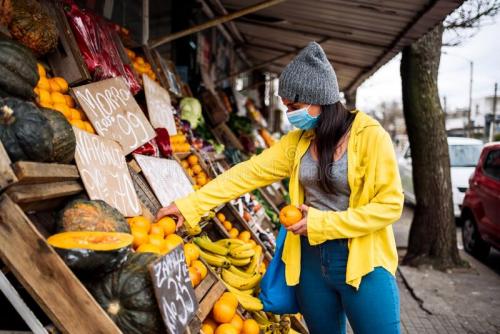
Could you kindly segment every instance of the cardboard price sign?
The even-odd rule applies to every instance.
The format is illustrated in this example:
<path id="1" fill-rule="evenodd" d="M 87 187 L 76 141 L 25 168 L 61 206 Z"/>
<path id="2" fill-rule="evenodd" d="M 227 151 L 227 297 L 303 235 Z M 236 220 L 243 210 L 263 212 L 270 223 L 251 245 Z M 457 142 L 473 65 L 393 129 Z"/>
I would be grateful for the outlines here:
<path id="1" fill-rule="evenodd" d="M 119 144 L 111 140 L 95 135 L 88 133 L 77 128 L 73 127 L 75 133 L 77 145 L 75 155 L 76 163 L 84 185 L 90 198 L 94 200 L 100 199 L 119 210 L 125 216 L 130 217 L 140 215 L 142 211 L 125 159 L 122 149 Z"/>
<path id="2" fill-rule="evenodd" d="M 121 77 L 117 77 L 77 87 L 72 89 L 78 101 L 99 135 L 117 141 L 122 147 L 125 155 L 130 153 L 156 136 L 155 132 L 151 126 Z"/>
<path id="3" fill-rule="evenodd" d="M 135 154 L 134 158 L 141 168 L 143 173 L 158 199 L 163 206 L 169 205 L 172 201 L 185 196 L 194 191 L 191 183 L 185 174 L 180 164 L 176 160 L 165 159 Z"/>
<path id="4" fill-rule="evenodd" d="M 170 136 L 177 134 L 177 132 L 173 115 L 173 110 L 169 93 L 157 83 L 144 74 L 143 75 L 144 89 L 147 103 L 149 118 L 151 123 L 154 128 L 166 128 Z"/>
<path id="5" fill-rule="evenodd" d="M 173 250 L 151 264 L 149 268 L 158 305 L 167 330 L 171 334 L 183 334 L 189 323 L 195 315 L 198 308 L 198 304 L 192 284 L 189 276 L 182 244 L 173 249 Z"/>

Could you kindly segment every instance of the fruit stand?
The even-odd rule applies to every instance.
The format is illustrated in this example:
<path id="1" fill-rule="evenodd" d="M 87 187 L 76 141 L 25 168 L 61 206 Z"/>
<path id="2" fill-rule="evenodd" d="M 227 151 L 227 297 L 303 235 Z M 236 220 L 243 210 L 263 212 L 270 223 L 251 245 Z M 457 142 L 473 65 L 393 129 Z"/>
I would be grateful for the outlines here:
<path id="1" fill-rule="evenodd" d="M 22 320 L 22 326 L 11 319 L 1 318 L 0 330 L 30 330 L 36 333 L 62 332 L 67 333 L 238 333 L 247 334 L 308 332 L 296 315 L 279 316 L 266 313 L 258 297 L 259 283 L 274 252 L 278 208 L 284 204 L 283 197 L 273 197 L 269 190 L 261 189 L 221 205 L 206 214 L 198 227 L 176 229 L 176 221 L 168 216 L 155 221 L 156 212 L 174 200 L 202 187 L 236 162 L 253 154 L 225 122 L 214 125 L 232 106 L 224 92 L 208 94 L 206 101 L 196 99 L 171 62 L 154 49 L 132 43 L 126 29 L 78 6 L 73 2 L 24 0 L 17 2 L 0 2 L 0 238 L 0 288 L 3 294 L 0 304 Z M 275 140 L 260 127 L 265 149 Z M 175 292 L 164 281 L 175 282 Z M 224 144 L 233 150 L 229 159 Z M 259 114 L 254 105 L 250 105 L 251 113 Z M 30 36 L 25 24 L 33 24 Z M 280 183 L 272 189 L 285 189 Z M 39 16 L 43 21 L 34 25 Z M 202 116 L 201 109 L 210 111 Z M 234 126 L 248 126 L 240 122 Z"/>

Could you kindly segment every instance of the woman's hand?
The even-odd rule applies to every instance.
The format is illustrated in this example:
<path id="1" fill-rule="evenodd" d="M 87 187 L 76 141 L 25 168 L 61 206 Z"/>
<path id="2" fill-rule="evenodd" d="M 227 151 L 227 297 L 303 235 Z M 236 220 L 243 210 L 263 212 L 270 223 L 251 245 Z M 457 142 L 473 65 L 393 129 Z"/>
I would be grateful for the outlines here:
<path id="1" fill-rule="evenodd" d="M 184 224 L 184 220 L 185 220 L 183 216 L 177 207 L 174 203 L 173 203 L 168 206 L 160 209 L 159 209 L 157 213 L 156 218 L 157 221 L 166 216 L 173 216 L 176 218 L 177 222 L 176 228 L 177 230 Z"/>
<path id="2" fill-rule="evenodd" d="M 297 223 L 286 228 L 289 231 L 295 234 L 300 235 L 307 236 L 307 213 L 309 208 L 306 204 L 302 204 L 300 208 L 302 212 L 303 218 L 298 222 Z"/>

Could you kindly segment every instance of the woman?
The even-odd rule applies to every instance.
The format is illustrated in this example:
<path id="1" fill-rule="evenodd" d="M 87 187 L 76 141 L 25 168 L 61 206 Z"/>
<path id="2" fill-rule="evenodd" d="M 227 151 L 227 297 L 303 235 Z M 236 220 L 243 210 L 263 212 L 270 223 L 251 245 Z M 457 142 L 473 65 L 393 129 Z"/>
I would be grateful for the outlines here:
<path id="1" fill-rule="evenodd" d="M 403 195 L 395 156 L 390 137 L 376 121 L 360 111 L 349 111 L 341 104 L 336 75 L 321 47 L 313 41 L 284 69 L 280 77 L 279 95 L 288 109 L 287 115 L 291 123 L 300 129 L 289 133 L 272 147 L 227 171 L 198 191 L 158 211 L 158 218 L 168 215 L 177 216 L 179 226 L 185 222 L 194 226 L 208 210 L 250 191 L 288 177 L 291 202 L 303 210 L 304 218 L 288 229 L 282 256 L 287 284 L 296 286 L 298 304 L 311 333 L 346 333 L 346 316 L 355 333 L 399 333 L 399 295 L 394 275 L 398 260 L 392 225 L 400 217 L 403 205 Z"/>

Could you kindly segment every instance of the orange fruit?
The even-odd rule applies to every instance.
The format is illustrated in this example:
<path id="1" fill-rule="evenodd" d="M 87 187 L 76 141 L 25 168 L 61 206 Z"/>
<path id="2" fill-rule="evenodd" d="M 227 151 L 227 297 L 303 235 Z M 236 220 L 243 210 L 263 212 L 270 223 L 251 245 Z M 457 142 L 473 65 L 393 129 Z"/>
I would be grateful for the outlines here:
<path id="1" fill-rule="evenodd" d="M 38 73 L 40 77 L 46 77 L 46 71 L 43 65 L 39 63 L 37 63 L 37 67 Z"/>
<path id="2" fill-rule="evenodd" d="M 168 217 L 164 217 L 157 222 L 156 224 L 157 224 L 163 228 L 164 234 L 166 236 L 175 233 L 176 229 L 176 223 L 172 218 L 167 216 Z"/>
<path id="3" fill-rule="evenodd" d="M 187 172 L 189 176 L 193 177 L 194 175 L 194 173 L 191 168 L 187 168 Z"/>
<path id="4" fill-rule="evenodd" d="M 196 182 L 199 186 L 203 186 L 207 183 L 208 183 L 207 177 L 203 175 L 202 176 L 201 174 L 196 177 Z"/>
<path id="5" fill-rule="evenodd" d="M 44 90 L 50 91 L 51 89 L 49 81 L 45 76 L 41 76 L 37 84 L 37 87 L 41 89 L 46 89 Z"/>
<path id="6" fill-rule="evenodd" d="M 292 205 L 288 205 L 284 207 L 281 210 L 279 215 L 280 221 L 286 227 L 294 225 L 302 219 L 302 214 L 300 210 L 296 207 Z"/>
<path id="7" fill-rule="evenodd" d="M 158 235 L 163 239 L 165 236 L 164 231 L 162 226 L 157 223 L 151 225 L 149 233 L 151 235 Z"/>
<path id="8" fill-rule="evenodd" d="M 232 228 L 232 223 L 229 221 L 227 220 L 222 223 L 224 227 L 226 230 L 227 231 L 229 232 Z"/>
<path id="9" fill-rule="evenodd" d="M 53 110 L 56 110 L 64 114 L 67 119 L 71 119 L 71 112 L 69 108 L 63 103 L 54 103 L 52 107 Z"/>
<path id="10" fill-rule="evenodd" d="M 252 246 L 254 249 L 256 245 L 257 245 L 255 241 L 256 240 L 251 239 L 247 242 L 252 245 Z"/>
<path id="11" fill-rule="evenodd" d="M 85 126 L 85 130 L 90 133 L 95 133 L 95 132 L 90 122 L 86 121 L 83 121 L 83 122 Z"/>
<path id="12" fill-rule="evenodd" d="M 215 332 L 215 330 L 210 326 L 206 324 L 203 324 L 201 328 L 201 331 L 205 334 L 214 334 Z"/>
<path id="13" fill-rule="evenodd" d="M 187 263 L 189 264 L 187 265 L 191 265 L 191 263 L 199 258 L 200 254 L 198 247 L 196 245 L 189 243 L 188 243 L 184 245 L 184 251 Z"/>
<path id="14" fill-rule="evenodd" d="M 221 298 L 214 305 L 212 310 L 213 314 L 213 319 L 219 323 L 229 323 L 232 319 L 234 316 L 236 312 L 236 307 L 233 306 L 231 302 L 225 299 Z"/>
<path id="15" fill-rule="evenodd" d="M 64 95 L 57 91 L 52 91 L 51 94 L 51 99 L 53 104 L 62 104 L 66 106 L 66 100 L 64 96 Z"/>
<path id="16" fill-rule="evenodd" d="M 247 242 L 251 239 L 251 235 L 249 231 L 243 231 L 238 235 L 238 239 L 243 240 L 241 241 Z"/>
<path id="17" fill-rule="evenodd" d="M 235 327 L 230 324 L 226 323 L 219 325 L 215 331 L 215 334 L 239 334 L 239 332 Z"/>
<path id="18" fill-rule="evenodd" d="M 168 251 L 172 250 L 173 249 L 179 245 L 184 243 L 181 237 L 175 234 L 169 234 L 165 239 L 167 245 Z"/>
<path id="19" fill-rule="evenodd" d="M 52 109 L 52 104 L 41 102 L 40 101 L 39 106 L 45 108 Z"/>
<path id="20" fill-rule="evenodd" d="M 63 95 L 65 99 L 66 103 L 67 106 L 73 108 L 75 105 L 75 103 L 73 99 L 70 95 Z"/>
<path id="21" fill-rule="evenodd" d="M 224 292 L 220 298 L 218 299 L 221 300 L 225 300 L 230 305 L 235 308 L 237 308 L 238 304 L 238 300 L 234 294 L 230 292 Z"/>
<path id="22" fill-rule="evenodd" d="M 138 247 L 149 242 L 149 236 L 146 231 L 142 229 L 133 227 L 131 229 L 131 233 L 133 237 L 133 245 L 134 249 L 138 248 Z"/>
<path id="23" fill-rule="evenodd" d="M 249 212 L 245 210 L 243 214 L 243 219 L 244 217 L 245 221 L 249 222 L 252 218 L 251 214 Z"/>
<path id="24" fill-rule="evenodd" d="M 140 253 L 152 253 L 161 254 L 161 252 L 158 246 L 147 243 L 145 244 L 143 244 L 139 247 L 138 247 L 136 251 Z"/>
<path id="25" fill-rule="evenodd" d="M 260 331 L 258 323 L 253 319 L 246 319 L 243 323 L 241 334 L 259 334 L 259 330 Z"/>
<path id="26" fill-rule="evenodd" d="M 147 233 L 149 232 L 151 225 L 151 224 L 150 220 L 143 216 L 135 216 L 137 217 L 128 218 L 127 221 L 129 225 L 130 225 L 132 229 L 139 229 Z"/>
<path id="27" fill-rule="evenodd" d="M 213 319 L 209 318 L 208 318 L 203 322 L 203 326 L 206 326 L 207 328 L 211 328 L 212 332 L 213 333 L 214 333 L 218 325 Z"/>
<path id="28" fill-rule="evenodd" d="M 83 121 L 79 120 L 70 120 L 70 124 L 71 124 L 76 127 L 82 130 L 86 131 L 85 124 L 84 125 Z"/>
<path id="29" fill-rule="evenodd" d="M 71 119 L 82 120 L 82 117 L 80 111 L 77 111 L 79 110 L 73 108 L 69 108 L 71 115 Z"/>
<path id="30" fill-rule="evenodd" d="M 37 101 L 40 103 L 51 104 L 53 103 L 52 100 L 50 92 L 47 90 L 42 88 L 38 88 L 38 92 L 39 92 Z"/>
<path id="31" fill-rule="evenodd" d="M 240 333 L 242 329 L 243 325 L 243 319 L 237 314 L 235 314 L 230 323 L 231 325 L 237 329 L 238 333 Z"/>
<path id="32" fill-rule="evenodd" d="M 192 169 L 195 174 L 200 174 L 198 173 L 202 172 L 202 167 L 198 164 L 196 164 L 192 166 Z"/>
<path id="33" fill-rule="evenodd" d="M 154 245 L 158 247 L 162 253 L 166 251 L 166 249 L 165 240 L 164 240 L 162 235 L 156 234 L 150 234 L 149 237 L 149 244 Z"/>
<path id="34" fill-rule="evenodd" d="M 191 166 L 193 166 L 197 164 L 198 164 L 199 160 L 197 156 L 193 154 L 191 155 L 187 158 L 188 162 Z"/>
<path id="35" fill-rule="evenodd" d="M 201 276 L 198 271 L 194 268 L 193 267 L 189 267 L 188 270 L 189 274 L 193 287 L 196 287 L 201 281 Z"/>
<path id="36" fill-rule="evenodd" d="M 207 276 L 208 272 L 208 270 L 204 263 L 199 260 L 195 260 L 191 263 L 191 267 L 195 268 L 199 273 L 201 277 L 201 279 L 203 279 Z"/>
<path id="37" fill-rule="evenodd" d="M 238 238 L 239 233 L 238 229 L 237 229 L 233 227 L 229 232 L 230 238 Z"/>
<path id="38" fill-rule="evenodd" d="M 223 213 L 219 212 L 220 213 L 217 213 L 216 217 L 222 222 L 224 222 L 226 219 L 225 215 Z"/>
<path id="39" fill-rule="evenodd" d="M 57 81 L 52 78 L 51 78 L 49 79 L 48 79 L 51 92 L 57 92 L 62 93 L 62 87 L 59 85 Z"/>
<path id="40" fill-rule="evenodd" d="M 68 83 L 64 78 L 60 77 L 54 77 L 50 80 L 57 83 L 60 88 L 60 91 L 63 93 L 69 92 L 68 91 L 69 88 Z"/>
<path id="41" fill-rule="evenodd" d="M 189 164 L 186 160 L 182 160 L 181 162 L 181 166 L 185 169 L 189 168 Z"/>

